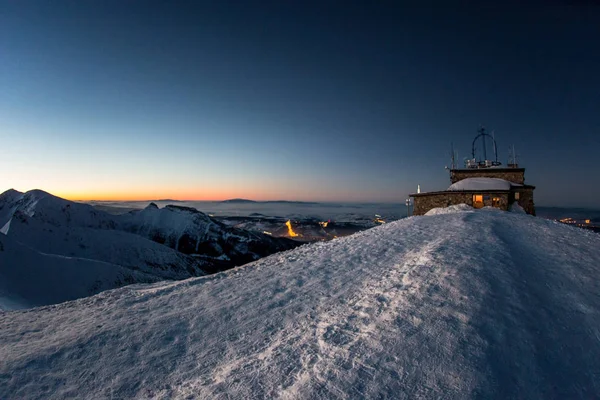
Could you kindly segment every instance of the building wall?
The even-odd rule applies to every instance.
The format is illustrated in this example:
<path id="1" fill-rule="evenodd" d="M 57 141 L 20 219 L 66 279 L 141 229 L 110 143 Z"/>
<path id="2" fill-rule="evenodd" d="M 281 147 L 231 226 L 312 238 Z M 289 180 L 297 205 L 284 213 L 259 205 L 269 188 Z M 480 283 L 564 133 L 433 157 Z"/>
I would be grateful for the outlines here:
<path id="1" fill-rule="evenodd" d="M 520 184 L 524 184 L 525 179 L 524 176 L 524 169 L 518 169 L 506 171 L 507 170 L 495 170 L 492 168 L 484 168 L 480 169 L 453 170 L 451 172 L 451 182 L 454 183 L 467 178 L 483 177 L 490 178 L 497 178 Z"/>
<path id="2" fill-rule="evenodd" d="M 443 192 L 439 193 L 426 194 L 414 197 L 414 202 L 413 215 L 423 215 L 430 210 L 434 208 L 447 207 L 452 205 L 465 204 L 473 206 L 473 193 L 457 192 Z M 484 195 L 484 206 L 492 206 L 493 197 L 498 197 L 500 200 L 498 209 L 508 210 L 509 202 L 509 194 L 505 192 L 503 193 L 493 193 L 485 192 Z M 527 195 L 521 195 L 522 200 Z M 523 207 L 527 212 L 527 208 Z"/>
<path id="3" fill-rule="evenodd" d="M 518 201 L 516 200 L 521 207 L 530 215 L 536 215 L 535 211 L 535 207 L 533 197 L 533 189 L 529 188 L 520 188 L 515 190 L 515 193 L 520 193 Z M 513 193 L 513 199 L 509 202 L 515 201 Z"/>

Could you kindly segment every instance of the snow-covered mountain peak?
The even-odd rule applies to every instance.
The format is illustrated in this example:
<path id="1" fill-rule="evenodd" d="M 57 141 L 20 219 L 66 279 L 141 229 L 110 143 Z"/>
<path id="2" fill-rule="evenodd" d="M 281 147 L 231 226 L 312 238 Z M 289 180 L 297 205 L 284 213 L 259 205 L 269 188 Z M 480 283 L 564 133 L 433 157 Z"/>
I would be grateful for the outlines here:
<path id="1" fill-rule="evenodd" d="M 38 200 L 47 197 L 53 197 L 58 199 L 59 198 L 47 192 L 40 189 L 33 189 L 24 193 L 24 196 L 28 197 L 32 199 L 36 199 Z"/>
<path id="2" fill-rule="evenodd" d="M 23 193 L 18 191 L 14 189 L 9 189 L 4 192 L 0 194 L 0 203 L 9 201 L 13 201 L 23 195 Z"/>
<path id="3" fill-rule="evenodd" d="M 175 205 L 166 205 L 164 209 L 176 212 L 193 214 L 195 215 L 199 215 L 203 217 L 207 220 L 211 219 L 204 213 L 194 208 L 190 207 Z"/>
<path id="4" fill-rule="evenodd" d="M 138 211 L 132 211 L 126 214 L 124 223 L 135 226 L 137 230 L 147 227 L 154 230 L 159 230 L 165 232 L 176 232 L 180 235 L 189 229 L 198 228 L 197 224 L 209 224 L 214 223 L 209 217 L 193 208 L 168 205 L 163 208 L 150 205 L 143 209 Z"/>

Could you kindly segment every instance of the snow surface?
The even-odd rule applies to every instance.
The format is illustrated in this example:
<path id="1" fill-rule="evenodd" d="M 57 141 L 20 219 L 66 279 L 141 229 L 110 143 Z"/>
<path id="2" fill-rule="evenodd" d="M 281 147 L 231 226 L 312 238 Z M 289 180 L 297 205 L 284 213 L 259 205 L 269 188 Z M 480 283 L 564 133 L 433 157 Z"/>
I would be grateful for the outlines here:
<path id="1" fill-rule="evenodd" d="M 456 205 L 452 205 L 447 207 L 434 208 L 428 211 L 425 215 L 428 216 L 436 215 L 451 214 L 459 212 L 465 212 L 474 211 L 474 208 L 466 204 L 460 204 Z"/>
<path id="2" fill-rule="evenodd" d="M 13 241 L 11 237 L 0 234 L 0 310 L 12 310 L 62 302 L 88 296 L 132 282 L 158 282 L 158 277 L 127 269 L 117 265 L 92 260 L 43 254 Z"/>
<path id="3" fill-rule="evenodd" d="M 511 206 L 509 210 L 511 212 L 521 214 L 526 214 L 526 211 L 516 202 L 514 202 Z"/>
<path id="4" fill-rule="evenodd" d="M 450 214 L 407 218 L 330 242 L 307 245 L 219 274 L 176 282 L 129 286 L 59 305 L 0 314 L 0 398 L 54 399 L 73 398 L 306 398 L 325 399 L 348 398 L 600 398 L 600 235 L 554 222 L 495 210 L 456 211 Z"/>
<path id="5" fill-rule="evenodd" d="M 496 178 L 467 178 L 454 183 L 446 190 L 451 191 L 479 190 L 510 190 L 512 186 L 522 186 L 522 185 L 510 182 L 502 179 Z"/>
<path id="6" fill-rule="evenodd" d="M 8 236 L 37 250 L 44 253 L 97 260 L 119 265 L 134 270 L 152 274 L 163 279 L 182 279 L 204 275 L 197 261 L 168 247 L 131 233 L 115 230 L 98 229 L 76 226 L 72 223 L 70 227 L 46 223 L 38 218 L 29 217 L 17 211 L 12 219 L 10 232 Z"/>

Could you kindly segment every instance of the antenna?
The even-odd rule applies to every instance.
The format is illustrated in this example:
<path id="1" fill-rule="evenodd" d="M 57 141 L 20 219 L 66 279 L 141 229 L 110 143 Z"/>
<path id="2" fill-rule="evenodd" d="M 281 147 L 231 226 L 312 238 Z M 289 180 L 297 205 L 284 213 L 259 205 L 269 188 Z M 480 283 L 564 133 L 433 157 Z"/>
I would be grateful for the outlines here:
<path id="1" fill-rule="evenodd" d="M 510 147 L 509 148 L 509 164 L 510 164 L 514 167 L 518 167 L 517 153 L 516 152 L 514 144 Z"/>
<path id="2" fill-rule="evenodd" d="M 480 130 L 480 132 L 482 135 L 483 154 L 484 161 L 488 160 L 487 159 L 487 151 L 485 141 L 485 128 L 482 126 Z"/>
<path id="3" fill-rule="evenodd" d="M 498 156 L 496 143 L 495 138 L 495 131 L 492 131 L 492 137 L 494 145 L 494 149 L 495 161 L 497 165 L 498 160 Z"/>
<path id="4" fill-rule="evenodd" d="M 485 127 L 481 126 L 478 130 L 478 134 L 475 138 L 472 143 L 472 159 L 468 167 L 477 168 L 485 168 L 493 166 L 498 166 L 502 164 L 498 162 L 498 157 L 497 144 L 495 140 L 495 133 L 493 130 L 491 134 L 486 132 Z M 494 159 L 492 160 L 488 159 L 487 155 L 486 136 L 492 140 L 492 144 L 494 153 Z M 483 159 L 477 160 L 476 155 L 476 144 L 479 138 L 481 138 L 481 151 L 483 154 Z"/>
<path id="5" fill-rule="evenodd" d="M 451 142 L 451 168 L 454 169 L 455 169 L 455 154 L 453 144 L 453 142 Z"/>

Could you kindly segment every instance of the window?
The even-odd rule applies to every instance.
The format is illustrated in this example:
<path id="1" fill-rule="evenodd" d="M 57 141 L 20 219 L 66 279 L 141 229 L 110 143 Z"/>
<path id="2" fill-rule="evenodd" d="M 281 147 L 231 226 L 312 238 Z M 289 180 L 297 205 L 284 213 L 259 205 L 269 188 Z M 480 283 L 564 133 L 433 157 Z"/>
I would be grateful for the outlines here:
<path id="1" fill-rule="evenodd" d="M 515 200 L 519 200 L 520 198 L 520 193 L 518 192 L 516 192 L 514 196 Z"/>
<path id="2" fill-rule="evenodd" d="M 476 208 L 481 208 L 484 206 L 483 199 L 483 195 L 479 195 L 475 194 L 477 195 L 473 195 L 473 207 Z"/>
<path id="3" fill-rule="evenodd" d="M 501 200 L 499 197 L 493 197 L 492 202 L 492 206 L 498 208 L 500 208 Z"/>

